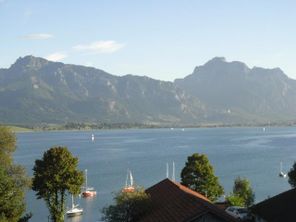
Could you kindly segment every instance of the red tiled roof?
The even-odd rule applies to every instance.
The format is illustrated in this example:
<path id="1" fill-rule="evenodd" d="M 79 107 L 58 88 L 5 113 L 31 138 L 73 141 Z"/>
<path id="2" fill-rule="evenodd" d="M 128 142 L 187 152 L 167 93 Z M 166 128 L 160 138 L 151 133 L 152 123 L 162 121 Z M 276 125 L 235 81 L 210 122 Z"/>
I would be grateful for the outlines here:
<path id="1" fill-rule="evenodd" d="M 178 183 L 172 181 L 168 179 L 166 179 L 147 189 L 146 192 L 150 195 L 152 202 L 153 207 L 151 212 L 140 220 L 140 222 L 188 222 L 203 215 L 208 213 L 215 216 L 219 218 L 223 221 L 236 222 L 236 220 L 225 212 L 217 207 L 213 204 L 204 196 Z"/>
<path id="2" fill-rule="evenodd" d="M 295 222 L 296 220 L 296 190 L 295 188 L 288 191 L 282 193 L 271 198 L 265 200 L 255 205 L 251 208 L 251 210 L 255 215 L 259 216 L 269 222 Z"/>

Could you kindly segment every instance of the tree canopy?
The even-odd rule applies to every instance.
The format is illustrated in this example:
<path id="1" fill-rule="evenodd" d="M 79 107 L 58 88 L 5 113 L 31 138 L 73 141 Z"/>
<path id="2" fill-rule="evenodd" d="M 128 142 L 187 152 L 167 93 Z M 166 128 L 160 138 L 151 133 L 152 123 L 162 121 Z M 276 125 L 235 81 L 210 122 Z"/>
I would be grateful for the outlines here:
<path id="1" fill-rule="evenodd" d="M 202 154 L 195 153 L 188 157 L 185 166 L 182 170 L 181 175 L 181 184 L 186 186 L 193 190 L 198 192 L 204 195 L 212 201 L 217 200 L 224 192 L 223 187 L 219 183 L 218 178 L 214 174 L 214 170 L 208 159 L 206 155 Z"/>
<path id="2" fill-rule="evenodd" d="M 83 173 L 82 171 L 77 170 L 78 158 L 72 156 L 66 147 L 53 147 L 44 153 L 43 158 L 35 161 L 35 165 L 33 169 L 34 173 L 33 183 L 32 188 L 36 193 L 38 199 L 44 199 L 49 209 L 51 216 L 52 221 L 56 222 L 60 222 L 64 221 L 65 207 L 65 202 L 67 195 L 67 191 L 75 195 L 79 193 L 84 180 Z"/>
<path id="3" fill-rule="evenodd" d="M 232 205 L 237 206 L 248 207 L 252 205 L 254 203 L 255 199 L 255 195 L 251 187 L 249 180 L 245 178 L 237 177 L 234 182 L 233 191 L 233 193 L 227 197 L 227 201 Z"/>
<path id="4" fill-rule="evenodd" d="M 121 191 L 116 194 L 114 198 L 115 204 L 104 208 L 102 212 L 104 216 L 102 218 L 103 221 L 112 222 L 134 222 L 140 220 L 138 219 L 147 213 L 148 213 L 151 208 L 151 201 L 149 196 L 145 193 L 144 189 L 140 188 L 138 188 L 133 192 L 123 192 Z"/>
<path id="5" fill-rule="evenodd" d="M 294 188 L 296 187 L 296 163 L 295 161 L 292 167 L 288 173 L 288 181 L 293 189 Z"/>
<path id="6" fill-rule="evenodd" d="M 30 186 L 30 181 L 26 174 L 25 170 L 22 166 L 14 164 L 12 155 L 16 148 L 16 139 L 15 134 L 8 128 L 0 125 L 0 221 L 3 222 L 7 221 L 12 222 L 20 220 L 22 215 L 25 211 L 25 205 L 24 198 L 26 189 Z M 25 217 L 21 219 L 25 222 Z"/>
<path id="7" fill-rule="evenodd" d="M 16 137 L 15 135 L 8 127 L 0 126 L 0 163 L 3 167 L 7 167 L 13 163 L 12 155 L 16 148 Z"/>

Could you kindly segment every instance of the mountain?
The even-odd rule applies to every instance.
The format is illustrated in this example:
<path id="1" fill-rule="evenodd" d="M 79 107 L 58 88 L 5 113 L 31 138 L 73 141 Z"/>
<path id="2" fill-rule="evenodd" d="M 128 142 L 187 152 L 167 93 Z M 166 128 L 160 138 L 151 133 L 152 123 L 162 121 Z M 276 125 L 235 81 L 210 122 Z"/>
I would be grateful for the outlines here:
<path id="1" fill-rule="evenodd" d="M 232 124 L 262 124 L 270 122 L 287 122 L 296 120 L 296 81 L 287 77 L 280 68 L 266 69 L 256 67 L 250 68 L 241 62 L 227 62 L 224 58 L 218 57 L 211 60 L 205 64 L 194 69 L 193 73 L 182 79 L 177 79 L 173 82 L 155 80 L 144 76 L 127 75 L 121 76 L 116 76 L 99 69 L 94 68 L 48 61 L 42 58 L 31 56 L 27 56 L 18 59 L 9 69 L 0 69 L 0 123 L 33 125 L 43 123 L 57 123 L 61 124 L 69 122 L 108 123 L 172 124 L 179 125 Z"/>
<path id="2" fill-rule="evenodd" d="M 205 64 L 195 68 L 192 74 L 187 76 L 183 79 L 178 79 L 174 81 L 175 85 L 180 88 L 186 90 L 186 92 L 196 97 L 209 108 L 216 111 L 216 115 L 212 116 L 212 121 L 239 123 L 262 123 L 282 121 L 286 121 L 296 119 L 296 81 L 287 77 L 280 68 L 270 69 L 265 69 L 256 67 L 252 68 L 247 67 L 244 63 L 235 61 L 233 62 L 228 62 L 222 57 L 216 57 Z"/>
<path id="3" fill-rule="evenodd" d="M 41 58 L 30 56 L 26 56 L 18 59 L 9 69 L 0 69 L 0 122 L 5 123 L 24 124 L 51 123 L 82 122 L 133 123 L 133 122 L 150 124 L 157 123 L 190 123 L 191 121 L 200 122 L 205 114 L 205 109 L 198 99 L 189 95 L 183 90 L 178 88 L 171 82 L 159 81 L 146 77 L 127 75 L 121 77 L 115 76 L 101 70 L 84 66 L 70 65 L 57 62 L 51 62 Z"/>

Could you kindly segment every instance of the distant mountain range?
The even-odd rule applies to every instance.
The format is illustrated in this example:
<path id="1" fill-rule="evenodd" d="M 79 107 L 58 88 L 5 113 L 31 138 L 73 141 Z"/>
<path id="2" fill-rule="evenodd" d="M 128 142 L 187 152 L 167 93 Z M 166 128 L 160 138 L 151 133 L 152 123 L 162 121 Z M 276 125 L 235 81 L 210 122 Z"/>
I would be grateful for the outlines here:
<path id="1" fill-rule="evenodd" d="M 42 58 L 26 56 L 18 59 L 9 69 L 0 69 L 0 122 L 7 124 L 25 124 L 56 123 L 61 124 L 69 122 L 83 122 L 128 123 L 190 125 L 223 124 L 260 124 L 281 121 L 294 121 L 296 117 L 296 81 L 289 78 L 279 69 L 248 68 L 243 62 L 226 62 L 224 58 L 214 58 L 202 66 L 196 67 L 192 74 L 182 79 L 178 79 L 173 82 L 155 80 L 144 76 L 125 75 L 121 77 L 112 75 L 104 71 L 93 68 L 48 61 Z"/>

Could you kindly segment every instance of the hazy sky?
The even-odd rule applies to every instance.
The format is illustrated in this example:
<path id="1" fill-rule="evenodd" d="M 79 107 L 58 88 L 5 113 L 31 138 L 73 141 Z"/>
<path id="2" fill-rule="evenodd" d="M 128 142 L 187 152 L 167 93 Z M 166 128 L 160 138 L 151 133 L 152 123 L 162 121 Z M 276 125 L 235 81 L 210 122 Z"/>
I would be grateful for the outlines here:
<path id="1" fill-rule="evenodd" d="M 224 56 L 229 61 L 237 60 L 245 62 L 249 67 L 258 66 L 271 68 L 280 66 L 288 76 L 296 79 L 296 1 L 248 0 L 212 0 L 145 0 L 84 0 L 0 0 L 0 67 L 7 68 L 20 56 L 31 55 L 44 57 L 55 61 L 92 66 L 99 68 L 116 75 L 132 74 L 145 75 L 156 79 L 169 80 L 186 76 L 192 72 L 195 66 L 203 64 L 214 56 Z"/>

